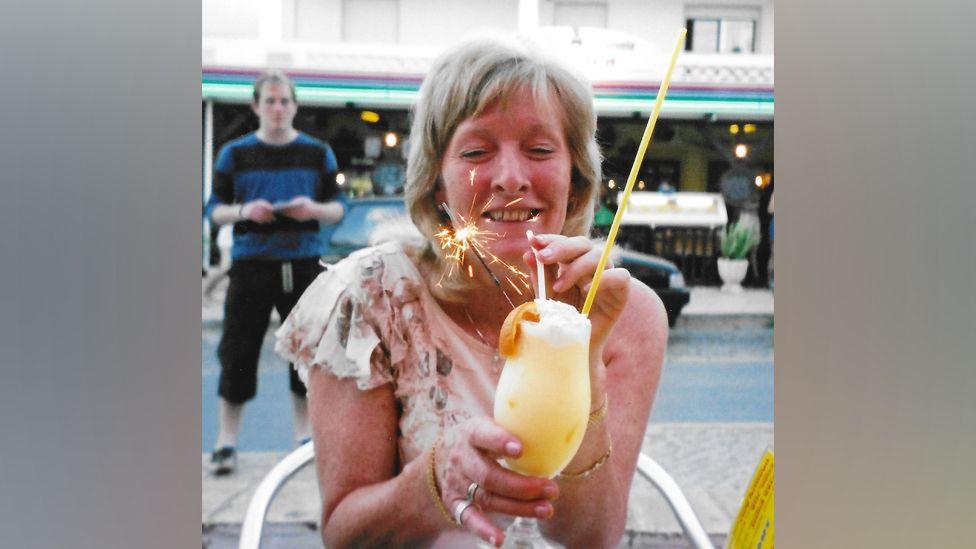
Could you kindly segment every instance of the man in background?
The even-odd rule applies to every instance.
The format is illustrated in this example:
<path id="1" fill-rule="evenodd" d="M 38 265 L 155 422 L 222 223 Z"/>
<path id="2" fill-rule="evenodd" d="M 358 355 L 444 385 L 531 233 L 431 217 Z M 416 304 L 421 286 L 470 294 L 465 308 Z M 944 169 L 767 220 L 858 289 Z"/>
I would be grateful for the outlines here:
<path id="1" fill-rule="evenodd" d="M 337 223 L 344 215 L 344 204 L 334 179 L 338 169 L 334 153 L 327 144 L 295 129 L 293 123 L 297 108 L 294 83 L 281 71 L 267 71 L 259 76 L 254 85 L 252 109 L 260 121 L 258 130 L 230 142 L 222 148 L 216 160 L 212 195 L 207 205 L 207 212 L 214 226 L 233 222 L 232 261 L 225 304 L 223 330 L 218 349 L 221 370 L 219 382 L 219 429 L 211 459 L 214 474 L 223 475 L 233 472 L 236 466 L 236 448 L 244 404 L 256 394 L 258 360 L 273 308 L 284 319 L 306 288 L 320 271 L 319 259 L 324 250 L 319 235 L 319 223 Z M 299 444 L 310 437 L 304 385 L 289 364 L 295 439 Z"/>

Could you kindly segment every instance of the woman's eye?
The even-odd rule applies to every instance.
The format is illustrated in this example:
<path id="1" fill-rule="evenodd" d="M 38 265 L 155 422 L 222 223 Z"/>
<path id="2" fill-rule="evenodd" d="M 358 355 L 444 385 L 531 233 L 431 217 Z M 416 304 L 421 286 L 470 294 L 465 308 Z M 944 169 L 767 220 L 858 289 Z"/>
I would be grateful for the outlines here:
<path id="1" fill-rule="evenodd" d="M 483 155 L 485 151 L 480 149 L 476 149 L 472 150 L 468 150 L 461 153 L 461 157 L 467 159 L 472 159 L 477 158 Z"/>
<path id="2" fill-rule="evenodd" d="M 550 147 L 541 146 L 537 146 L 530 149 L 532 153 L 541 155 L 554 153 L 554 149 Z"/>

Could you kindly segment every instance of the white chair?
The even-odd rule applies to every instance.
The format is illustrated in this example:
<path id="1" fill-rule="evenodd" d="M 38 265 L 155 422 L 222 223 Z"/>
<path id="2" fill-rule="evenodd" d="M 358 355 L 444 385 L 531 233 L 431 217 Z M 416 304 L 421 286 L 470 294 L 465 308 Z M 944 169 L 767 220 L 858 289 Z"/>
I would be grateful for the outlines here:
<path id="1" fill-rule="evenodd" d="M 313 443 L 310 441 L 293 451 L 274 466 L 259 484 L 247 508 L 239 542 L 239 549 L 259 549 L 266 513 L 275 495 L 288 479 L 314 460 Z M 637 471 L 641 476 L 649 480 L 661 493 L 669 504 L 682 528 L 689 543 L 695 549 L 714 549 L 701 523 L 681 489 L 671 476 L 653 459 L 642 453 L 638 457 Z"/>

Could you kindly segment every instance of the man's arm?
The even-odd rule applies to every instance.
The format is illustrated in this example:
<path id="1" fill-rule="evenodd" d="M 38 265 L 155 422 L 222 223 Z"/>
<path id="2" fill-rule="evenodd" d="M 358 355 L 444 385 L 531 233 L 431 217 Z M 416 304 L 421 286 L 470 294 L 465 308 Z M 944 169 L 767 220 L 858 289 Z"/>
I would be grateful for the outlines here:
<path id="1" fill-rule="evenodd" d="M 225 204 L 219 203 L 214 205 L 211 211 L 210 218 L 211 222 L 216 225 L 223 225 L 229 223 L 233 223 L 238 221 L 242 221 L 244 217 L 241 212 L 241 205 Z"/>
<path id="2" fill-rule="evenodd" d="M 328 144 L 324 144 L 324 159 L 323 172 L 316 188 L 316 195 L 313 201 L 315 218 L 322 222 L 329 224 L 335 224 L 341 220 L 345 211 L 345 204 L 342 199 L 342 195 L 336 183 L 335 177 L 339 170 L 336 156 Z"/>
<path id="3" fill-rule="evenodd" d="M 274 219 L 274 214 L 272 206 L 268 201 L 260 199 L 244 203 L 239 202 L 235 192 L 234 175 L 235 160 L 232 147 L 226 146 L 219 151 L 214 167 L 213 190 L 208 206 L 209 218 L 214 225 L 221 225 L 248 220 L 266 224 Z"/>
<path id="4" fill-rule="evenodd" d="M 329 224 L 337 223 L 344 217 L 345 207 L 341 202 L 335 200 L 319 205 L 321 209 L 321 215 L 317 217 L 319 220 Z"/>
<path id="5" fill-rule="evenodd" d="M 283 214 L 299 221 L 304 221 L 315 219 L 328 224 L 333 224 L 338 222 L 342 219 L 345 209 L 343 205 L 340 201 L 336 200 L 325 202 L 317 202 L 306 196 L 298 196 L 291 200 L 288 207 L 281 210 Z"/>
<path id="6" fill-rule="evenodd" d="M 213 206 L 210 217 L 212 222 L 217 225 L 247 220 L 264 223 L 274 220 L 274 212 L 273 207 L 268 201 L 261 199 L 242 204 L 227 204 L 219 203 Z"/>

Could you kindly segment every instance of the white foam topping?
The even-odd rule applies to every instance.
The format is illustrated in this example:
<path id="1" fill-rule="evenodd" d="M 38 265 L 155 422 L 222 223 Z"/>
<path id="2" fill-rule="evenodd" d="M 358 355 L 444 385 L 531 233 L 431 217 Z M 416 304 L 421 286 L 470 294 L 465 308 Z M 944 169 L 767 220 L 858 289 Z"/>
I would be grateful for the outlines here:
<path id="1" fill-rule="evenodd" d="M 540 318 L 539 322 L 521 321 L 521 328 L 527 336 L 545 339 L 552 346 L 563 346 L 576 343 L 588 343 L 590 332 L 590 320 L 582 315 L 572 306 L 556 300 L 544 300 L 536 299 L 535 302 L 538 308 Z"/>

